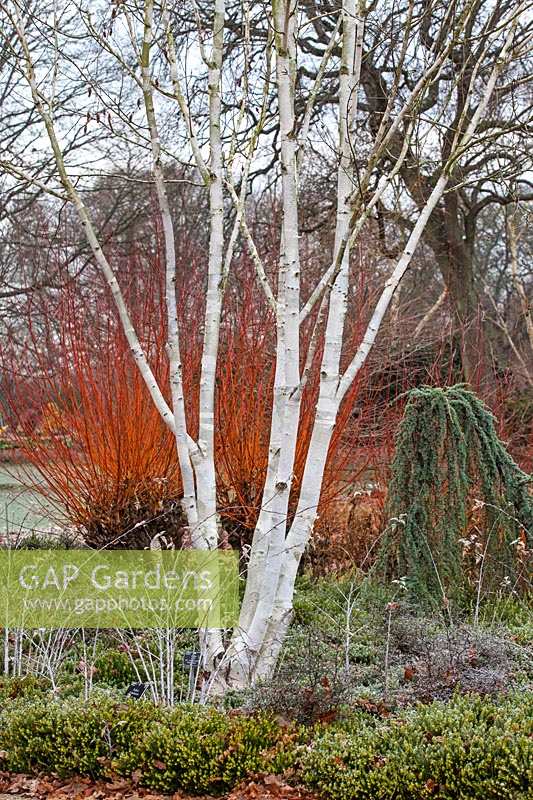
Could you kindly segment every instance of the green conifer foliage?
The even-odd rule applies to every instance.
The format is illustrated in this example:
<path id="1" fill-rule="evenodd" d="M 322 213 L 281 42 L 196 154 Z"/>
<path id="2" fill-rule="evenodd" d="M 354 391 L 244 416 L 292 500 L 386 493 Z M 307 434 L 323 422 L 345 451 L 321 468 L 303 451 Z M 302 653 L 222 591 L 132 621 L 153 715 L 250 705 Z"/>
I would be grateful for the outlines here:
<path id="1" fill-rule="evenodd" d="M 469 514 L 473 506 L 477 507 L 478 529 L 481 533 L 476 552 L 476 572 L 478 582 L 480 574 L 484 591 L 505 582 L 515 587 L 527 580 L 525 563 L 530 549 L 533 532 L 533 505 L 530 488 L 533 477 L 524 473 L 514 461 L 497 435 L 492 414 L 478 397 L 462 384 L 447 388 L 423 387 L 409 391 L 405 413 L 398 432 L 388 500 L 389 524 L 383 542 L 379 562 L 389 576 L 404 579 L 420 600 L 441 602 L 455 595 L 464 583 L 464 546 Z"/>

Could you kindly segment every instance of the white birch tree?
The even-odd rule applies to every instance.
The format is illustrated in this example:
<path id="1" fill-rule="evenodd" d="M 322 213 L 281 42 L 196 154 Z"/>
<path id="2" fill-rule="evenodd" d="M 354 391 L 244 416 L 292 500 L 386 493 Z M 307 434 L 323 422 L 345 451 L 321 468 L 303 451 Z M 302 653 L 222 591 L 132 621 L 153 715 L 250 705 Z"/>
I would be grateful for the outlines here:
<path id="1" fill-rule="evenodd" d="M 92 51 L 114 67 L 117 80 L 116 98 L 134 97 L 143 113 L 141 122 L 92 77 L 91 86 L 108 112 L 109 135 L 126 138 L 149 159 L 163 232 L 166 281 L 167 332 L 170 390 L 158 383 L 83 196 L 80 170 L 67 155 L 70 132 L 57 122 L 56 86 L 65 74 L 84 80 L 69 49 L 75 33 L 62 30 L 60 6 L 43 25 L 40 45 L 20 0 L 1 0 L 0 7 L 7 57 L 27 84 L 19 102 L 42 120 L 42 144 L 51 154 L 55 174 L 42 180 L 31 158 L 20 147 L 4 154 L 0 162 L 13 181 L 45 191 L 74 206 L 97 265 L 107 282 L 134 359 L 161 417 L 174 434 L 183 484 L 182 502 L 194 548 L 216 548 L 219 540 L 214 439 L 215 380 L 225 288 L 236 244 L 241 239 L 252 255 L 258 281 L 275 313 L 276 358 L 268 462 L 261 507 L 247 567 L 246 588 L 238 627 L 225 639 L 221 631 L 203 632 L 205 666 L 213 686 L 245 687 L 272 673 L 290 621 L 296 572 L 315 525 L 328 450 L 341 404 L 367 358 L 432 213 L 446 193 L 448 182 L 472 149 L 482 147 L 481 123 L 499 82 L 522 51 L 515 46 L 515 31 L 527 9 L 523 2 L 492 26 L 490 7 L 479 25 L 472 24 L 480 4 L 471 0 L 448 4 L 426 3 L 421 17 L 413 0 L 408 3 L 391 93 L 371 142 L 363 140 L 358 127 L 361 67 L 365 57 L 364 32 L 369 19 L 379 19 L 380 4 L 357 0 L 339 1 L 336 25 L 309 87 L 299 82 L 301 17 L 298 0 L 273 0 L 258 62 L 250 59 L 250 5 L 244 1 L 240 11 L 244 71 L 238 101 L 233 75 L 225 72 L 226 12 L 224 0 L 213 0 L 208 32 L 193 1 L 190 7 L 198 28 L 185 53 L 176 24 L 178 4 L 172 0 L 136 0 L 95 10 L 77 0 L 62 0 L 61 9 L 75 10 Z M 350 287 L 350 256 L 361 232 L 382 198 L 392 192 L 410 144 L 431 147 L 432 137 L 438 136 L 440 117 L 423 120 L 418 111 L 444 71 L 453 70 L 455 48 L 468 48 L 476 37 L 476 58 L 463 62 L 468 69 L 467 94 L 448 157 L 424 202 L 416 212 L 408 239 L 384 286 L 356 352 L 346 353 L 345 327 Z M 199 430 L 194 438 L 187 418 L 180 343 L 187 331 L 180 330 L 177 309 L 176 241 L 168 198 L 165 166 L 174 159 L 193 164 L 209 198 L 209 241 L 204 318 L 198 322 L 203 341 L 199 395 Z M 307 298 L 302 297 L 299 209 L 299 182 L 310 152 L 315 106 L 323 79 L 334 70 L 339 79 L 337 120 L 329 126 L 337 158 L 335 241 L 328 266 Z M 273 126 L 279 139 L 279 193 L 282 210 L 279 266 L 274 280 L 269 279 L 246 219 L 246 200 L 252 168 L 263 160 L 262 148 L 271 146 Z M 321 353 L 318 401 L 295 514 L 288 516 L 303 391 L 314 359 Z M 428 19 L 434 29 L 433 44 L 412 80 L 407 98 L 398 91 L 422 29 L 427 32 Z M 301 352 L 301 326 L 313 324 L 308 351 Z M 179 145 L 173 146 L 169 118 L 179 125 Z M 192 79 L 205 87 L 203 96 L 190 91 Z M 400 134 L 406 143 L 399 151 L 389 146 Z"/>

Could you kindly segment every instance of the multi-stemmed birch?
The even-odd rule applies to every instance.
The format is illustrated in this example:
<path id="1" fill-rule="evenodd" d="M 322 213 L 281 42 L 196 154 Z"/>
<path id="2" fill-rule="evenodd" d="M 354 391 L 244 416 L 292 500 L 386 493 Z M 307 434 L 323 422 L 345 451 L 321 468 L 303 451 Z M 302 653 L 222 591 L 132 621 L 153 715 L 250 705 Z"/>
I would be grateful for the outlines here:
<path id="1" fill-rule="evenodd" d="M 114 3 L 113 18 L 124 20 L 124 33 L 119 45 L 80 5 L 80 17 L 93 44 L 108 56 L 142 100 L 146 131 L 140 145 L 148 150 L 164 240 L 170 388 L 159 385 L 134 327 L 118 281 L 64 157 L 64 149 L 54 117 L 54 101 L 29 42 L 23 8 L 19 0 L 3 0 L 0 10 L 15 34 L 8 42 L 13 58 L 27 80 L 31 106 L 40 114 L 60 183 L 46 188 L 74 205 L 97 264 L 107 282 L 132 353 L 156 407 L 175 436 L 183 487 L 182 503 L 194 548 L 216 548 L 219 539 L 214 438 L 215 380 L 225 288 L 238 241 L 250 251 L 259 282 L 274 313 L 276 352 L 268 462 L 261 506 L 247 565 L 246 586 L 238 627 L 225 638 L 219 630 L 203 634 L 205 666 L 213 685 L 243 687 L 272 673 L 289 624 L 297 569 L 316 520 L 326 460 L 340 405 L 367 358 L 398 287 L 406 273 L 430 215 L 442 199 L 450 179 L 472 147 L 479 147 L 478 128 L 502 73 L 519 54 L 514 47 L 514 32 L 526 5 L 518 6 L 495 26 L 480 24 L 476 29 L 478 61 L 468 61 L 467 103 L 454 133 L 448 160 L 415 215 L 409 235 L 377 302 L 356 353 L 346 353 L 345 332 L 350 286 L 350 253 L 378 203 L 392 191 L 413 137 L 423 132 L 426 142 L 438 134 L 439 119 L 425 122 L 418 111 L 443 72 L 453 69 L 453 48 L 469 46 L 465 31 L 472 31 L 472 16 L 479 12 L 479 2 L 452 3 L 444 10 L 425 3 L 422 17 L 417 16 L 414 0 L 409 2 L 389 100 L 370 143 L 358 127 L 361 71 L 365 55 L 364 32 L 370 14 L 379 14 L 379 2 L 370 7 L 365 0 L 341 0 L 336 23 L 311 85 L 304 90 L 299 78 L 299 0 L 272 0 L 261 67 L 250 67 L 246 54 L 249 46 L 248 3 L 242 9 L 246 74 L 240 104 L 224 96 L 225 0 L 213 0 L 210 34 L 205 32 L 197 12 L 198 34 L 192 61 L 206 78 L 207 126 L 196 119 L 178 46 L 173 0 Z M 172 156 L 161 137 L 161 117 L 173 109 L 185 131 L 187 155 L 178 158 L 191 160 L 209 196 L 209 240 L 204 318 L 201 322 L 202 350 L 197 436 L 193 439 L 187 415 L 180 349 L 181 336 L 177 310 L 176 241 L 167 190 L 165 164 Z M 299 182 L 307 155 L 315 104 L 324 75 L 338 73 L 338 110 L 334 131 L 337 159 L 337 201 L 333 250 L 327 267 L 308 297 L 301 298 L 301 260 L 299 214 Z M 246 198 L 252 166 L 261 156 L 259 143 L 271 138 L 272 107 L 279 135 L 280 258 L 276 277 L 268 276 L 246 218 Z M 295 513 L 289 513 L 302 394 L 315 358 L 320 358 L 320 380 L 313 427 Z M 422 70 L 413 76 L 407 95 L 398 90 L 411 61 L 417 29 L 434 15 L 436 33 Z M 39 184 L 29 164 L 5 160 L 4 165 L 14 179 Z M 251 82 L 262 100 L 253 125 L 245 124 Z M 312 324 L 307 351 L 301 352 L 301 326 Z M 389 145 L 400 136 L 405 140 L 399 151 Z M 486 69 L 487 53 L 493 53 L 490 70 Z"/>

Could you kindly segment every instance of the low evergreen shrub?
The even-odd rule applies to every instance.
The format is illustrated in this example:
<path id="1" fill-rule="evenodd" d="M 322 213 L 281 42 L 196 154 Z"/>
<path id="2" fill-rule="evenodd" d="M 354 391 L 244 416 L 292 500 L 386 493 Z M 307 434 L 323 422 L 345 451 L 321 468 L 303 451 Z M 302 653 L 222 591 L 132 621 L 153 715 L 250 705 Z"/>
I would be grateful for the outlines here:
<path id="1" fill-rule="evenodd" d="M 54 701 L 33 699 L 16 702 L 2 713 L 0 736 L 1 748 L 5 753 L 4 766 L 12 772 L 34 773 L 38 772 L 55 773 L 62 777 L 79 774 L 97 777 L 102 776 L 104 759 L 110 756 L 110 750 L 108 733 L 115 709 L 112 704 L 101 698 L 85 704 L 79 699 L 62 703 Z"/>
<path id="2" fill-rule="evenodd" d="M 137 674 L 131 659 L 127 653 L 114 648 L 110 648 L 102 651 L 97 657 L 94 662 L 94 678 L 95 682 L 111 686 L 122 687 L 126 687 L 137 680 Z"/>
<path id="3" fill-rule="evenodd" d="M 358 718 L 351 724 L 328 728 L 306 749 L 302 758 L 301 773 L 306 785 L 320 792 L 321 796 L 338 800 L 425 800 L 431 798 L 443 800 L 525 800 L 531 796 L 533 769 L 533 696 L 525 694 L 498 704 L 476 696 L 455 698 L 447 704 L 439 702 L 417 707 L 394 719 L 371 722 Z"/>
<path id="4" fill-rule="evenodd" d="M 50 693 L 51 687 L 50 681 L 46 678 L 35 676 L 30 674 L 23 676 L 0 676 L 0 707 L 18 698 L 38 698 Z"/>
<path id="5" fill-rule="evenodd" d="M 65 702 L 15 701 L 0 716 L 0 749 L 3 753 L 2 767 L 13 772 L 58 774 L 61 778 L 79 774 L 97 778 L 118 774 L 127 777 L 136 776 L 142 785 L 165 792 L 183 789 L 192 792 L 221 792 L 234 786 L 250 772 L 281 772 L 294 763 L 296 743 L 300 734 L 296 727 L 280 725 L 269 715 L 228 715 L 215 710 L 196 706 L 183 706 L 170 710 L 158 707 L 149 702 L 118 702 L 111 698 L 97 695 L 89 704 L 79 700 Z"/>
<path id="6" fill-rule="evenodd" d="M 280 774 L 286 771 L 327 800 L 501 800 L 525 800 L 530 796 L 533 774 L 533 693 L 521 693 L 497 702 L 475 696 L 454 697 L 450 702 L 418 706 L 384 719 L 360 710 L 329 726 L 319 725 L 306 729 L 292 725 L 282 725 L 273 717 L 265 714 L 245 715 L 186 705 L 170 710 L 145 702 L 119 702 L 103 695 L 86 704 L 80 700 L 64 702 L 18 699 L 0 713 L 0 768 L 16 772 L 53 773 L 63 777 L 79 774 L 97 778 L 122 775 L 152 789 L 170 793 L 181 790 L 196 794 L 217 794 L 231 789 L 249 774 L 260 772 Z"/>

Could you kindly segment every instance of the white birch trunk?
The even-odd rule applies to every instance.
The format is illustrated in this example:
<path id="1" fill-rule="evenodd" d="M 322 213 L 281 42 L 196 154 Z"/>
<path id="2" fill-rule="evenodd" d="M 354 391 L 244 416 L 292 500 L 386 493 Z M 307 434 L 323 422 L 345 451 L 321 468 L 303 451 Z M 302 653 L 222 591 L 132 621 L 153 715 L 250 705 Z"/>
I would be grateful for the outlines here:
<path id="1" fill-rule="evenodd" d="M 221 102 L 220 91 L 225 11 L 224 0 L 215 0 L 213 28 L 213 44 L 208 66 L 210 160 L 209 165 L 209 201 L 210 229 L 208 271 L 202 359 L 201 363 L 198 454 L 195 458 L 195 470 L 197 481 L 197 494 L 199 525 L 193 533 L 193 546 L 215 549 L 218 545 L 218 525 L 216 503 L 216 477 L 214 455 L 215 384 L 223 294 L 224 203 L 221 128 Z"/>
<path id="2" fill-rule="evenodd" d="M 337 178 L 337 209 L 334 260 L 339 259 L 340 267 L 330 294 L 330 307 L 326 328 L 324 352 L 320 374 L 320 387 L 316 420 L 321 417 L 323 407 L 328 404 L 328 399 L 334 396 L 338 383 L 344 324 L 347 306 L 350 248 L 345 245 L 340 253 L 342 243 L 348 239 L 351 210 L 350 200 L 353 190 L 352 154 L 351 149 L 357 110 L 357 90 L 360 72 L 364 23 L 362 16 L 356 18 L 357 0 L 344 0 L 342 24 L 343 33 L 341 62 L 339 77 L 339 149 L 340 157 Z M 267 624 L 261 629 L 262 637 L 253 679 L 262 677 L 270 672 L 272 664 L 271 654 L 275 648 L 273 640 L 277 635 L 277 619 L 282 610 L 278 608 L 279 594 L 278 586 L 282 564 L 279 563 L 275 576 L 275 598 L 269 609 Z M 284 564 L 286 557 L 286 542 L 283 541 L 279 560 Z M 299 504 L 293 528 L 300 512 Z"/>
<path id="3" fill-rule="evenodd" d="M 254 535 L 248 568 L 247 584 L 238 627 L 232 642 L 233 661 L 230 676 L 231 685 L 247 685 L 253 673 L 253 665 L 264 635 L 272 609 L 282 561 L 299 419 L 300 399 L 297 390 L 299 383 L 299 327 L 300 265 L 299 252 L 297 142 L 295 132 L 294 93 L 296 62 L 295 32 L 297 8 L 296 0 L 274 0 L 273 15 L 280 129 L 283 216 L 280 269 L 276 307 L 276 363 L 268 465 L 261 510 Z"/>
<path id="4" fill-rule="evenodd" d="M 299 563 L 312 532 L 317 513 L 328 450 L 340 404 L 356 376 L 368 357 L 386 313 L 397 289 L 409 266 L 410 262 L 431 214 L 445 192 L 454 163 L 473 138 L 480 120 L 493 92 L 499 75 L 505 66 L 512 43 L 516 21 L 516 16 L 488 81 L 481 99 L 464 133 L 458 136 L 456 147 L 419 215 L 401 256 L 379 299 L 358 350 L 339 382 L 334 396 L 330 391 L 320 391 L 316 417 L 305 467 L 296 515 L 286 540 L 285 554 L 278 584 L 274 612 L 269 622 L 268 632 L 259 661 L 256 665 L 254 678 L 268 676 L 274 667 L 290 621 L 295 583 Z"/>
<path id="5" fill-rule="evenodd" d="M 187 438 L 187 431 L 179 336 L 179 328 L 176 295 L 176 257 L 174 231 L 161 161 L 161 149 L 151 82 L 150 63 L 150 53 L 153 42 L 153 0 L 146 0 L 145 6 L 143 43 L 141 55 L 141 67 L 144 102 L 150 137 L 154 178 L 159 208 L 162 221 L 165 250 L 165 277 L 167 320 L 167 350 L 169 361 L 169 372 L 176 441 L 183 487 L 182 505 L 191 530 L 195 530 L 198 523 L 198 512 L 194 476 Z"/>
<path id="6" fill-rule="evenodd" d="M 219 540 L 218 528 L 214 434 L 216 372 L 224 285 L 224 215 L 223 168 L 221 130 L 221 76 L 225 14 L 225 0 L 215 0 L 212 48 L 208 68 L 209 120 L 210 159 L 209 164 L 209 204 L 210 226 L 208 271 L 199 400 L 199 426 L 198 453 L 194 458 L 198 512 L 198 526 L 192 533 L 193 547 L 204 549 L 217 549 Z M 219 657 L 224 653 L 222 634 L 218 629 L 208 629 L 203 637 L 202 644 L 204 667 L 213 674 L 213 683 L 219 679 L 215 670 Z"/>
<path id="7" fill-rule="evenodd" d="M 425 226 L 434 207 L 443 194 L 447 183 L 447 177 L 443 176 L 438 182 L 419 219 L 407 243 L 401 258 L 384 289 L 356 355 L 332 394 L 329 385 L 320 393 L 311 441 L 305 467 L 296 515 L 286 540 L 285 555 L 277 591 L 275 609 L 269 624 L 268 637 L 265 641 L 261 661 L 257 666 L 256 677 L 264 677 L 270 674 L 275 664 L 291 618 L 294 587 L 299 563 L 311 535 L 316 518 L 327 455 L 340 404 L 346 392 L 366 360 L 375 340 L 377 333 L 396 290 L 407 269 Z"/>

